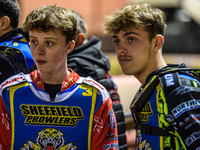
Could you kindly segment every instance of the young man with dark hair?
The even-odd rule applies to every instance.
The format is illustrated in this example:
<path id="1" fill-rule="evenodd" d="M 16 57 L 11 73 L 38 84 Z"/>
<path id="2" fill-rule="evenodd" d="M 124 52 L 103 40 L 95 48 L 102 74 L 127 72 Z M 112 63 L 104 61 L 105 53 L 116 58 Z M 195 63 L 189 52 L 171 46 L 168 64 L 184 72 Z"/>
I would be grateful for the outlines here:
<path id="1" fill-rule="evenodd" d="M 69 10 L 65 8 L 54 5 L 52 6 L 43 6 L 32 11 L 27 17 L 22 27 L 24 31 L 29 32 L 30 45 L 31 53 L 38 70 L 33 71 L 29 74 L 25 74 L 21 73 L 11 77 L 2 83 L 0 89 L 0 120 L 4 120 L 0 122 L 0 141 L 1 149 L 22 150 L 38 149 L 45 150 L 49 149 L 66 150 L 74 150 L 78 149 L 85 150 L 103 150 L 105 149 L 114 150 L 118 149 L 117 127 L 115 115 L 112 106 L 112 102 L 106 89 L 99 83 L 90 78 L 81 77 L 75 72 L 67 67 L 67 56 L 74 49 L 77 26 L 77 22 L 75 18 Z"/>

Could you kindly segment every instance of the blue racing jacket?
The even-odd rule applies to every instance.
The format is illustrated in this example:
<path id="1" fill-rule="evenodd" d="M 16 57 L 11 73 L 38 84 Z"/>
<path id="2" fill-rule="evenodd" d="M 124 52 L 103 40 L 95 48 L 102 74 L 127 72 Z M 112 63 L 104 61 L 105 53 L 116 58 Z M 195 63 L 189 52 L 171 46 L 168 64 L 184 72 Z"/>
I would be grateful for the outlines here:
<path id="1" fill-rule="evenodd" d="M 63 81 L 61 91 L 57 93 L 54 101 L 50 101 L 50 96 L 44 89 L 44 84 L 39 74 L 38 69 L 30 74 L 18 74 L 9 78 L 0 85 L 0 120 L 3 120 L 0 124 L 0 144 L 2 150 L 25 150 L 29 149 L 47 150 L 74 150 L 78 149 L 85 150 L 118 150 L 118 140 L 116 119 L 112 107 L 112 103 L 108 93 L 104 87 L 92 79 L 90 78 L 83 78 L 71 70 L 71 74 Z"/>
<path id="2" fill-rule="evenodd" d="M 1 83 L 9 77 L 18 73 L 27 71 L 35 64 L 32 57 L 26 34 L 19 28 L 17 29 L 15 29 L 7 33 L 0 37 L 0 64 L 1 62 L 0 71 L 0 83 Z"/>

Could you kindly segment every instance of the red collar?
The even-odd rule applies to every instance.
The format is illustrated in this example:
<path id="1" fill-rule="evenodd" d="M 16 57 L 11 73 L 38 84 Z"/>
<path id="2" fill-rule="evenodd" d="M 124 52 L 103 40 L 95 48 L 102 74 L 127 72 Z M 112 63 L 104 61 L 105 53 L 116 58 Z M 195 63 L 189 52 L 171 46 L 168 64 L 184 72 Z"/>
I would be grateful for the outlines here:
<path id="1" fill-rule="evenodd" d="M 78 74 L 71 69 L 68 68 L 71 72 L 69 76 L 64 79 L 62 83 L 62 88 L 61 92 L 62 92 L 68 89 L 75 84 L 80 77 Z M 32 72 L 31 72 L 30 76 L 33 82 L 39 89 L 44 90 L 44 83 L 42 79 L 39 74 L 39 72 L 40 71 L 36 70 Z"/>

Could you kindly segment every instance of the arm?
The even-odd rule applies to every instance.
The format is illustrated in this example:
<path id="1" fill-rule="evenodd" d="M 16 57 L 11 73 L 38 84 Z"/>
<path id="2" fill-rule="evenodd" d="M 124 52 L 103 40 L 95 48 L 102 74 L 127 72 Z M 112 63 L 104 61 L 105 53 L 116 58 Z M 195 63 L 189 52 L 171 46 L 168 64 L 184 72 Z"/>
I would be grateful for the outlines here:
<path id="1" fill-rule="evenodd" d="M 106 149 L 113 150 L 117 150 L 118 148 L 118 138 L 116 118 L 114 112 L 112 108 L 112 102 L 110 98 L 108 98 L 99 108 L 95 114 L 93 122 L 92 140 L 92 144 L 91 149 L 100 150 Z"/>
<path id="2" fill-rule="evenodd" d="M 10 149 L 11 139 L 11 123 L 10 125 L 11 120 L 10 116 L 5 105 L 1 96 L 0 97 L 0 150 L 2 147 L 2 150 L 5 149 Z"/>

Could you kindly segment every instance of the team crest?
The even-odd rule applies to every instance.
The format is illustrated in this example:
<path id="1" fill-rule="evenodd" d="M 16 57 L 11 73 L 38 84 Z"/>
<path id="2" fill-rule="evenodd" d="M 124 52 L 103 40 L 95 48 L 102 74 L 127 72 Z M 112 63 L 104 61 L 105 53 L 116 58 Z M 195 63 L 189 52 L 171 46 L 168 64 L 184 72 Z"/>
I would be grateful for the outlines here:
<path id="1" fill-rule="evenodd" d="M 39 132 L 36 141 L 36 143 L 32 142 L 33 141 L 29 141 L 23 145 L 25 146 L 20 149 L 23 150 L 32 149 L 37 150 L 61 150 L 59 149 L 68 150 L 77 150 L 77 146 L 74 146 L 74 144 L 72 142 L 65 145 L 65 141 L 62 133 L 58 130 L 54 128 L 47 128 Z"/>

